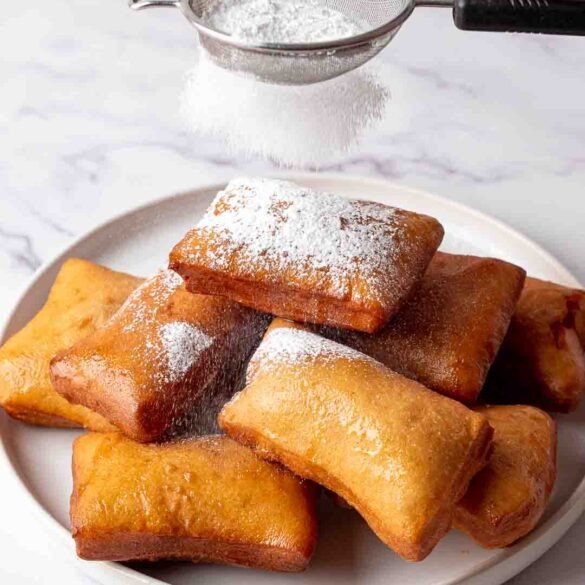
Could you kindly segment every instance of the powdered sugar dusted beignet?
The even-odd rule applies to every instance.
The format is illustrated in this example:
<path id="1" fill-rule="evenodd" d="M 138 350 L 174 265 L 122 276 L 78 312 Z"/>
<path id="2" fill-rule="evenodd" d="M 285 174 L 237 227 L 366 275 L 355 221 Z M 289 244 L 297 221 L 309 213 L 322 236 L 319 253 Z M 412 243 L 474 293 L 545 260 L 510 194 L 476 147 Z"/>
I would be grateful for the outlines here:
<path id="1" fill-rule="evenodd" d="M 224 295 L 253 308 L 291 319 L 370 332 L 380 329 L 398 310 L 422 276 L 443 235 L 442 226 L 433 218 L 371 202 L 354 200 L 319 192 L 285 181 L 255 178 L 235 179 L 216 198 L 199 224 L 175 247 L 170 256 L 170 266 L 182 275 L 190 292 Z"/>
<path id="2" fill-rule="evenodd" d="M 502 347 L 491 371 L 486 399 L 506 403 L 533 404 L 552 411 L 568 412 L 576 409 L 585 390 L 585 291 L 571 288 L 528 277 Z"/>
<path id="3" fill-rule="evenodd" d="M 49 364 L 55 354 L 88 335 L 104 324 L 120 307 L 131 292 L 141 284 L 142 279 L 124 273 L 113 271 L 85 260 L 72 258 L 64 262 L 49 293 L 46 303 L 27 325 L 8 340 L 0 350 L 0 404 L 13 417 L 29 423 L 43 426 L 72 427 L 81 426 L 99 431 L 113 430 L 112 425 L 100 415 L 82 406 L 71 404 L 56 392 L 51 384 Z"/>
<path id="4" fill-rule="evenodd" d="M 378 362 L 350 348 L 319 336 L 289 322 L 275 320 L 249 364 L 246 388 L 225 405 L 220 415 L 220 426 L 234 439 L 256 449 L 261 456 L 281 462 L 299 475 L 319 483 L 340 496 L 359 512 L 382 541 L 406 559 L 416 561 L 424 559 L 450 527 L 455 504 L 464 493 L 471 478 L 485 463 L 492 432 L 484 417 L 467 409 L 464 405 L 426 389 L 421 385 L 390 370 Z"/>
<path id="5" fill-rule="evenodd" d="M 553 488 L 556 476 L 556 424 L 544 411 L 528 406 L 489 406 L 476 409 L 487 418 L 494 430 L 493 451 L 488 464 L 471 482 L 467 492 L 456 508 L 454 526 L 469 534 L 479 544 L 487 548 L 498 548 L 508 546 L 531 531 L 541 518 Z"/>
<path id="6" fill-rule="evenodd" d="M 524 270 L 512 264 L 497 259 L 439 253 L 432 260 L 416 293 L 402 310 L 384 329 L 372 335 L 340 330 L 322 329 L 323 334 L 355 348 L 385 364 L 392 369 L 418 381 L 436 391 L 466 403 L 475 402 L 483 386 L 489 369 L 505 336 L 525 278 Z"/>
<path id="7" fill-rule="evenodd" d="M 286 470 L 259 459 L 252 451 L 220 435 L 161 445 L 141 445 L 115 433 L 105 434 L 92 433 L 78 438 L 73 446 L 73 473 L 74 487 L 71 499 L 71 525 L 79 556 L 84 559 L 123 561 L 170 559 L 233 564 L 282 571 L 299 571 L 304 569 L 310 560 L 316 541 L 316 522 L 314 508 L 314 486 L 300 480 Z"/>
<path id="8" fill-rule="evenodd" d="M 84 405 L 100 413 L 131 438 L 143 442 L 163 440 L 173 433 L 184 432 L 189 425 L 206 423 L 206 418 L 216 418 L 212 406 L 217 411 L 233 391 L 246 359 L 257 344 L 266 325 L 266 317 L 224 298 L 190 294 L 184 290 L 182 278 L 167 269 L 153 277 L 136 290 L 111 320 L 91 335 L 56 356 L 51 363 L 52 380 L 57 391 L 72 402 Z"/>

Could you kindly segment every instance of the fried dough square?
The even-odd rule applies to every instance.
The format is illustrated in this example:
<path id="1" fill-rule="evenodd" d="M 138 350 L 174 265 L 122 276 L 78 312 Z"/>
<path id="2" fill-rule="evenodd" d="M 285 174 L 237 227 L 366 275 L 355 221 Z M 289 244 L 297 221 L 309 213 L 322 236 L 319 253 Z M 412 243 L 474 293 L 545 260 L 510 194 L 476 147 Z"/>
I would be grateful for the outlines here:
<path id="1" fill-rule="evenodd" d="M 289 471 L 261 460 L 250 450 L 223 436 L 212 436 L 185 440 L 175 443 L 142 445 L 116 433 L 91 433 L 76 439 L 73 450 L 73 493 L 71 499 L 71 526 L 79 557 L 90 560 L 135 561 L 172 559 L 240 565 L 278 571 L 301 571 L 306 567 L 314 550 L 317 529 L 314 507 L 315 487 L 294 477 Z"/>
<path id="2" fill-rule="evenodd" d="M 492 431 L 485 418 L 462 405 L 394 372 L 365 355 L 282 320 L 275 320 L 249 365 L 247 386 L 224 407 L 220 415 L 220 426 L 232 438 L 255 449 L 261 457 L 280 462 L 302 477 L 313 480 L 339 495 L 359 512 L 382 541 L 407 560 L 419 561 L 425 558 L 450 527 L 455 504 L 465 492 L 470 479 L 486 462 Z"/>
<path id="3" fill-rule="evenodd" d="M 556 475 L 556 424 L 545 412 L 530 406 L 485 406 L 475 409 L 485 416 L 494 430 L 493 449 L 489 464 L 474 477 L 467 492 L 457 506 L 453 525 L 468 534 L 480 545 L 487 548 L 499 548 L 508 546 L 532 531 L 542 516 L 554 486 Z"/>
<path id="4" fill-rule="evenodd" d="M 381 331 L 372 335 L 340 330 L 322 329 L 318 331 L 335 340 L 348 345 L 372 357 L 392 369 L 440 393 L 468 404 L 476 402 L 485 381 L 490 367 L 505 336 L 525 279 L 525 270 L 499 259 L 449 254 L 438 252 L 433 258 L 417 291 L 398 315 Z"/>
<path id="5" fill-rule="evenodd" d="M 49 293 L 46 303 L 31 321 L 9 339 L 0 349 L 0 405 L 14 418 L 36 425 L 62 427 L 85 427 L 93 430 L 106 431 L 114 428 L 101 416 L 84 407 L 71 404 L 55 391 L 50 380 L 49 363 L 56 353 L 90 334 L 105 323 L 143 279 L 113 271 L 83 259 L 70 259 L 64 262 Z"/>
<path id="6" fill-rule="evenodd" d="M 150 279 L 132 294 L 121 308 L 103 327 L 55 357 L 51 364 L 52 381 L 58 392 L 72 402 L 84 405 L 101 414 L 129 437 L 141 442 L 162 441 L 187 431 L 195 419 L 215 418 L 212 407 L 218 409 L 232 394 L 246 359 L 258 343 L 267 324 L 267 317 L 224 298 L 192 294 L 184 290 L 182 278 L 173 272 L 166 269 Z"/>
<path id="7" fill-rule="evenodd" d="M 426 216 L 372 202 L 356 200 L 319 192 L 286 181 L 254 178 L 232 180 L 224 191 L 220 192 L 203 218 L 175 247 L 170 256 L 170 267 L 182 275 L 190 292 L 224 295 L 250 307 L 289 319 L 369 332 L 377 331 L 400 309 L 421 277 L 443 237 L 443 229 L 437 220 Z"/>
<path id="8" fill-rule="evenodd" d="M 585 291 L 571 288 L 533 278 L 528 278 L 520 298 L 506 337 L 490 374 L 486 400 L 507 403 L 532 404 L 554 412 L 569 412 L 577 409 L 585 389 Z"/>

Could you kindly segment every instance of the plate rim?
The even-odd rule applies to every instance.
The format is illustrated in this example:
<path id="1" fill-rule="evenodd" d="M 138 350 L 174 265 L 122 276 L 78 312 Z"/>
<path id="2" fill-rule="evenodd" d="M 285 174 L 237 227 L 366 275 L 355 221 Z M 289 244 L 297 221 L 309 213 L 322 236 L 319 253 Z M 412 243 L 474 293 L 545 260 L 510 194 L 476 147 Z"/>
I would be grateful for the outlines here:
<path id="1" fill-rule="evenodd" d="M 455 585 L 464 581 L 470 585 L 498 585 L 518 574 L 543 555 L 556 543 L 577 520 L 585 510 L 585 475 L 571 494 L 553 515 L 517 544 L 502 550 L 503 558 L 489 559 L 456 580 L 448 580 L 445 584 Z M 558 271 L 571 286 L 582 287 L 578 279 L 554 256 L 539 244 L 505 222 L 468 205 L 422 189 L 406 185 L 385 178 L 335 172 L 322 173 L 285 171 L 262 174 L 262 176 L 300 181 L 318 179 L 357 185 L 363 184 L 384 189 L 400 189 L 460 213 L 468 215 L 503 232 L 523 245 L 531 248 Z M 23 300 L 35 287 L 39 279 L 46 271 L 66 258 L 70 250 L 108 226 L 131 216 L 175 199 L 201 192 L 219 190 L 233 177 L 235 173 L 225 173 L 210 181 L 204 181 L 189 189 L 159 196 L 137 205 L 133 205 L 116 212 L 58 248 L 51 256 L 37 268 L 16 296 L 10 309 L 0 323 L 0 343 L 4 342 L 8 327 Z M 9 453 L 4 432 L 0 432 L 0 464 L 9 470 L 8 477 L 15 482 L 36 516 L 50 532 L 57 535 L 64 546 L 71 552 L 72 539 L 69 530 L 60 524 L 32 493 Z M 76 564 L 81 571 L 101 581 L 102 577 L 114 578 L 120 584 L 164 585 L 168 583 L 135 570 L 120 563 L 111 561 L 85 562 L 75 557 Z M 0 424 L 0 431 L 5 428 L 5 424 Z M 9 416 L 5 413 L 1 413 L 4 419 Z M 71 555 L 67 555 L 67 561 L 71 561 Z"/>

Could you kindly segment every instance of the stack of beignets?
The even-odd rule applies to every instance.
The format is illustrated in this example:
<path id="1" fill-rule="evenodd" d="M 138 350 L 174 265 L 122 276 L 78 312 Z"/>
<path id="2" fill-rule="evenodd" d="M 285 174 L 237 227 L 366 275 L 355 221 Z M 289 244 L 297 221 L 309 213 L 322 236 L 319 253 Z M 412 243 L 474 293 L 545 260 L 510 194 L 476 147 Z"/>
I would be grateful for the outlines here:
<path id="1" fill-rule="evenodd" d="M 37 424 L 86 427 L 97 432 L 80 437 L 74 444 L 71 525 L 80 558 L 123 561 L 169 559 L 224 563 L 282 571 L 302 571 L 308 564 L 316 544 L 315 498 L 319 484 L 356 509 L 384 544 L 409 561 L 422 561 L 453 525 L 487 548 L 508 546 L 534 529 L 545 511 L 556 478 L 556 428 L 553 419 L 530 403 L 552 410 L 573 411 L 585 389 L 585 292 L 527 278 L 523 269 L 502 260 L 436 252 L 444 233 L 437 219 L 375 203 L 325 194 L 285 181 L 255 178 L 233 180 L 215 199 L 203 219 L 171 250 L 169 267 L 145 281 L 79 260 L 66 261 L 41 312 L 0 349 L 0 403 L 14 417 Z M 501 406 L 477 405 L 478 400 L 504 402 Z"/>

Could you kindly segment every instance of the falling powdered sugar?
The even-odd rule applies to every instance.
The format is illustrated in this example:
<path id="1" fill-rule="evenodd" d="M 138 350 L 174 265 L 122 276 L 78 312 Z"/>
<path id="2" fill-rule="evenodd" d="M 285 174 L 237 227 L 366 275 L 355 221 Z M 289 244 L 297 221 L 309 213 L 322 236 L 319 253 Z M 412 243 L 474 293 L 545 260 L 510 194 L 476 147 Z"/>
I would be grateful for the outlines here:
<path id="1" fill-rule="evenodd" d="M 318 167 L 353 150 L 367 132 L 384 118 L 390 92 L 370 66 L 321 83 L 303 86 L 285 86 L 268 84 L 229 71 L 215 65 L 201 50 L 198 63 L 188 75 L 181 100 L 182 117 L 193 133 L 221 140 L 230 152 L 250 157 L 260 157 L 285 167 Z"/>
<path id="2" fill-rule="evenodd" d="M 328 6 L 321 0 L 240 0 L 235 2 L 218 2 L 209 13 L 204 16 L 206 24 L 220 31 L 227 33 L 240 40 L 252 43 L 293 43 L 320 42 L 348 37 L 365 31 L 368 27 L 351 19 L 340 11 Z"/>
<path id="3" fill-rule="evenodd" d="M 265 158 L 283 166 L 318 167 L 333 158 L 347 153 L 358 144 L 366 131 L 383 119 L 390 93 L 371 66 L 320 83 L 294 86 L 274 85 L 260 81 L 249 74 L 236 73 L 215 64 L 202 46 L 197 64 L 187 77 L 181 108 L 185 121 L 195 133 L 219 139 L 234 153 Z M 367 31 L 371 26 L 332 7 L 324 0 L 220 0 L 211 4 L 211 8 L 201 16 L 206 25 L 251 45 L 266 43 L 296 43 L 321 42 L 349 37 Z M 327 58 L 334 60 L 340 58 L 332 54 Z"/>

